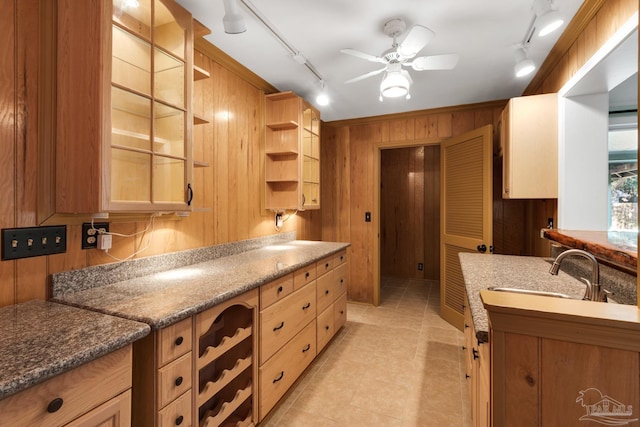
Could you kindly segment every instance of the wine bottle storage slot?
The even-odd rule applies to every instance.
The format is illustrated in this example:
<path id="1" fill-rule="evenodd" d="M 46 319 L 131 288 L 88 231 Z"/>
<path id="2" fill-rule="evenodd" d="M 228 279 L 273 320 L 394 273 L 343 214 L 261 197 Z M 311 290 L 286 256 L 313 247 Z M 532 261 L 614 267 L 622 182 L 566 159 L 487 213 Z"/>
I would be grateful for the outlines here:
<path id="1" fill-rule="evenodd" d="M 247 357 L 237 360 L 233 367 L 223 370 L 217 378 L 216 380 L 207 382 L 201 390 L 197 401 L 201 404 L 207 401 L 216 394 L 237 377 L 244 373 L 247 368 L 251 367 L 252 358 L 250 354 Z"/>
<path id="2" fill-rule="evenodd" d="M 252 327 L 238 328 L 232 337 L 225 336 L 217 347 L 207 347 L 203 354 L 199 359 L 198 363 L 198 367 L 204 366 L 215 360 L 223 354 L 252 335 Z"/>
<path id="3" fill-rule="evenodd" d="M 252 384 L 250 378 L 250 373 L 248 370 L 249 375 L 238 377 L 222 390 L 203 405 L 200 407 L 199 414 L 200 426 L 205 427 L 209 427 L 220 426 L 231 415 L 236 412 L 245 401 L 248 401 L 252 394 Z"/>
<path id="4" fill-rule="evenodd" d="M 240 305 L 235 305 L 228 308 L 215 319 L 211 326 L 199 339 L 199 356 L 201 359 L 209 347 L 219 347 L 225 337 L 230 337 L 234 336 L 238 328 L 250 328 L 252 323 L 252 310 Z"/>

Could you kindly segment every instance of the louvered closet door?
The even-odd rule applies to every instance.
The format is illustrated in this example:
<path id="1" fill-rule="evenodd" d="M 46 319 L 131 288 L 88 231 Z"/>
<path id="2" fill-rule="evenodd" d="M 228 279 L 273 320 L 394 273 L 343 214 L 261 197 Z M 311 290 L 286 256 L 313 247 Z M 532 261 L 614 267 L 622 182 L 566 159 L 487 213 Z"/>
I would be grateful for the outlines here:
<path id="1" fill-rule="evenodd" d="M 441 146 L 441 168 L 442 172 L 441 211 L 441 314 L 444 319 L 463 331 L 464 283 L 458 256 L 459 252 L 474 252 L 481 251 L 484 244 L 488 255 L 492 240 L 492 126 L 489 125 L 443 142 Z"/>

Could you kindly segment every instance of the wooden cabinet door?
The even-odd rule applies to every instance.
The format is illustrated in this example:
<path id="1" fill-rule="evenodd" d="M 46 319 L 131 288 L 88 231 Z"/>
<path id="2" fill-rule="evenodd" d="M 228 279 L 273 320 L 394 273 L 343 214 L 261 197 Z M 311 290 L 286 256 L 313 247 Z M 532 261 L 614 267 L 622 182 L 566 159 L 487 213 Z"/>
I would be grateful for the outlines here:
<path id="1" fill-rule="evenodd" d="M 91 411 L 83 416 L 68 424 L 66 427 L 127 427 L 131 426 L 131 391 L 127 390 L 126 392 L 114 398 Z"/>
<path id="2" fill-rule="evenodd" d="M 463 331 L 464 282 L 458 256 L 459 252 L 470 252 L 483 251 L 488 254 L 492 245 L 492 126 L 489 125 L 443 142 L 441 146 L 441 168 L 442 174 L 441 187 L 441 316 L 459 329 Z"/>

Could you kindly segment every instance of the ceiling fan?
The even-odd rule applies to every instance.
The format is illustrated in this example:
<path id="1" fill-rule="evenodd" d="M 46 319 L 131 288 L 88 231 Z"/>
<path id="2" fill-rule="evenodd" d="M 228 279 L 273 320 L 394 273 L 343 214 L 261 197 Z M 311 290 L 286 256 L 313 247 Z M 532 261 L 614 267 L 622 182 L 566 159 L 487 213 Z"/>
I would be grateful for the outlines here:
<path id="1" fill-rule="evenodd" d="M 407 70 L 401 67 L 410 67 L 417 71 L 430 70 L 449 70 L 455 67 L 459 58 L 459 54 L 446 54 L 415 57 L 436 35 L 433 31 L 421 25 L 413 25 L 402 42 L 398 44 L 397 39 L 406 29 L 406 22 L 401 19 L 392 19 L 384 24 L 383 29 L 384 33 L 393 38 L 393 43 L 391 48 L 383 52 L 379 57 L 353 49 L 342 49 L 341 52 L 350 55 L 372 62 L 383 63 L 384 67 L 356 77 L 346 81 L 345 83 L 353 83 L 382 73 L 386 73 L 380 85 L 380 102 L 385 97 L 398 97 L 405 96 L 410 99 L 409 87 L 413 82 Z"/>

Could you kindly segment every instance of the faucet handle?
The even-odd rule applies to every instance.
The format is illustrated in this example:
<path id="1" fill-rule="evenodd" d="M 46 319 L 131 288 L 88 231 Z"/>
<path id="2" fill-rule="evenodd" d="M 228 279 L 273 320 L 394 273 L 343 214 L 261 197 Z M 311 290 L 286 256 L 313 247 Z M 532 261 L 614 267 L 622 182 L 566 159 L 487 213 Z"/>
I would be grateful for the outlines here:
<path id="1" fill-rule="evenodd" d="M 606 289 L 601 289 L 599 294 L 598 297 L 597 301 L 602 302 L 608 302 L 608 298 L 610 295 L 614 295 L 614 293 Z"/>

